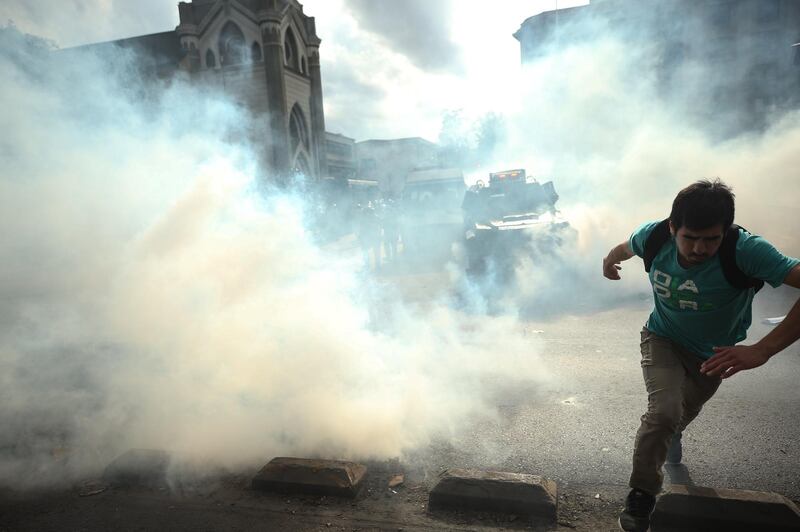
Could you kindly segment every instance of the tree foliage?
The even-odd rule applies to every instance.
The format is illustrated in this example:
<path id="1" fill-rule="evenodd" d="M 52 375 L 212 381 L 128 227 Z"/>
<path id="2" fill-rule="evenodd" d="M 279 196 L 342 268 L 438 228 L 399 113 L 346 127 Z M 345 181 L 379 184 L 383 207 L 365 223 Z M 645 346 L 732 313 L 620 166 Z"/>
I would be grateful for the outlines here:
<path id="1" fill-rule="evenodd" d="M 466 117 L 463 110 L 448 110 L 443 114 L 439 142 L 440 147 L 439 158 L 442 165 L 466 168 L 475 167 L 492 158 L 505 139 L 506 126 L 504 118 L 501 114 L 492 112 L 482 115 L 476 119 Z"/>

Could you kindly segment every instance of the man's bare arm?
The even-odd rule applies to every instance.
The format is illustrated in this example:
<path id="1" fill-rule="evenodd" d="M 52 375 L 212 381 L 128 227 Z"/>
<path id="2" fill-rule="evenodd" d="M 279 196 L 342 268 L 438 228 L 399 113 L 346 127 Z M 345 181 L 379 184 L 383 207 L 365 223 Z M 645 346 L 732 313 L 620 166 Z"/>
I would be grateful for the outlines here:
<path id="1" fill-rule="evenodd" d="M 740 345 L 714 348 L 715 354 L 708 360 L 701 365 L 701 372 L 714 376 L 719 375 L 723 378 L 727 378 L 740 371 L 754 368 L 762 365 L 773 356 L 800 339 L 800 299 L 798 299 L 783 321 L 779 324 L 768 334 L 758 342 L 749 346 Z M 796 265 L 786 276 L 783 283 L 800 289 L 800 265 Z"/>
<path id="2" fill-rule="evenodd" d="M 603 260 L 603 273 L 606 278 L 613 280 L 618 280 L 621 278 L 619 272 L 621 269 L 620 263 L 635 256 L 629 245 L 628 240 L 611 249 L 607 256 Z"/>

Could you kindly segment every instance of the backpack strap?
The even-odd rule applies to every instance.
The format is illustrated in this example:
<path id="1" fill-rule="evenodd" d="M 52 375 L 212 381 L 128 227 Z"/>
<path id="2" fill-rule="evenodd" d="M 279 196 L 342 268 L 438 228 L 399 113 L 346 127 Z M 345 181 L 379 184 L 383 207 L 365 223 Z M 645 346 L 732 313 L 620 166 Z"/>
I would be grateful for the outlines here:
<path id="1" fill-rule="evenodd" d="M 739 236 L 739 229 L 749 233 L 746 229 L 735 224 L 733 224 L 728 230 L 723 239 L 718 252 L 723 273 L 727 281 L 733 286 L 742 290 L 753 288 L 756 293 L 763 287 L 765 281 L 747 276 L 738 266 L 736 262 L 736 246 Z"/>
<path id="2" fill-rule="evenodd" d="M 740 270 L 736 262 L 736 246 L 739 236 L 739 229 L 749 232 L 742 227 L 734 224 L 728 230 L 724 236 L 718 252 L 723 273 L 726 279 L 732 286 L 741 290 L 753 288 L 756 293 L 763 287 L 764 281 L 750 277 Z M 648 237 L 644 245 L 644 264 L 646 272 L 650 272 L 652 263 L 663 245 L 670 239 L 669 218 L 658 223 Z"/>
<path id="3" fill-rule="evenodd" d="M 649 235 L 644 245 L 644 257 L 643 257 L 645 269 L 649 273 L 653 262 L 653 261 L 661 248 L 670 238 L 669 219 L 662 220 L 664 221 L 659 222 Z"/>

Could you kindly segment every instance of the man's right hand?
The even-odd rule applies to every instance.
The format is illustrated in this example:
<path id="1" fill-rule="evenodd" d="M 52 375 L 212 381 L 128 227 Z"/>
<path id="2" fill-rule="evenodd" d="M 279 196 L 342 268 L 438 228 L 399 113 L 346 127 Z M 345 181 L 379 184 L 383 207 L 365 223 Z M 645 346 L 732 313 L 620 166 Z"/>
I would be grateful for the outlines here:
<path id="1" fill-rule="evenodd" d="M 606 278 L 613 280 L 620 280 L 621 278 L 619 271 L 623 268 L 619 265 L 619 261 L 615 262 L 607 256 L 603 260 L 603 273 Z"/>
<path id="2" fill-rule="evenodd" d="M 603 260 L 603 275 L 607 278 L 613 280 L 620 280 L 621 278 L 619 272 L 621 269 L 620 263 L 633 257 L 635 255 L 631 250 L 627 241 L 626 241 L 614 247 Z"/>

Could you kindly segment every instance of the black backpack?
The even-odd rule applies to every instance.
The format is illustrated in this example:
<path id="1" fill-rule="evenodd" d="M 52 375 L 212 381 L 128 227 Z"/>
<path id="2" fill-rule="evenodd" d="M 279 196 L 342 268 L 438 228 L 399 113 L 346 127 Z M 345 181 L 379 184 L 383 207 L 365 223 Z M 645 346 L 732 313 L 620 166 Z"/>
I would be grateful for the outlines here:
<path id="1" fill-rule="evenodd" d="M 723 273 L 726 279 L 733 287 L 743 290 L 753 288 L 756 293 L 763 287 L 764 281 L 747 276 L 736 264 L 736 244 L 738 240 L 740 228 L 749 233 L 750 232 L 733 223 L 724 236 L 718 252 Z M 660 222 L 653 230 L 646 240 L 644 247 L 644 263 L 646 272 L 650 272 L 653 261 L 661 248 L 670 239 L 669 218 Z"/>

